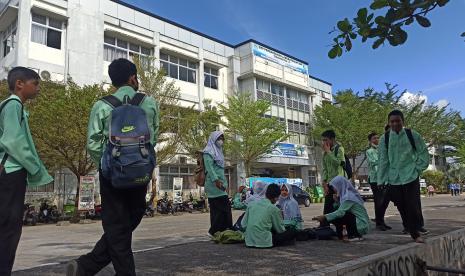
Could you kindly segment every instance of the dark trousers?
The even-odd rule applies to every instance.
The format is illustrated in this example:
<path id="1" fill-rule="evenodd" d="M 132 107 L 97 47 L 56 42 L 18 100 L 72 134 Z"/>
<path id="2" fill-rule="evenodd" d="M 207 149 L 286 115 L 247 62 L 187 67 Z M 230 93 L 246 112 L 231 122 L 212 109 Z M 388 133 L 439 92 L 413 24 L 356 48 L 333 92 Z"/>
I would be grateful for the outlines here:
<path id="1" fill-rule="evenodd" d="M 210 220 L 211 226 L 209 230 L 209 234 L 213 235 L 217 232 L 221 232 L 233 228 L 232 221 L 232 215 L 231 208 L 229 200 L 227 196 L 221 196 L 216 198 L 209 198 L 208 200 L 210 208 Z"/>
<path id="2" fill-rule="evenodd" d="M 272 233 L 272 240 L 273 246 L 284 246 L 291 245 L 295 244 L 295 243 L 297 232 L 295 229 L 286 229 L 286 231 L 282 233 Z"/>
<path id="3" fill-rule="evenodd" d="M 387 188 L 382 189 L 376 184 L 378 183 L 370 183 L 374 198 L 374 203 L 375 217 L 376 225 L 383 225 L 385 224 L 384 217 L 388 206 L 390 201 L 389 198 Z"/>
<path id="4" fill-rule="evenodd" d="M 351 238 L 357 237 L 361 237 L 361 236 L 358 232 L 356 223 L 356 219 L 355 215 L 349 212 L 347 212 L 344 216 L 333 221 L 331 222 L 335 225 L 338 238 L 341 239 L 343 238 L 343 227 L 345 224 L 346 228 L 348 237 Z"/>
<path id="5" fill-rule="evenodd" d="M 333 189 L 330 186 L 329 189 L 328 195 L 325 195 L 324 206 L 323 214 L 327 214 L 331 213 L 335 211 L 335 207 L 334 206 L 335 202 L 333 197 L 334 193 Z M 320 227 L 329 226 L 329 224 L 327 221 L 323 221 L 325 222 L 320 223 Z"/>
<path id="6" fill-rule="evenodd" d="M 400 214 L 405 228 L 409 232 L 413 239 L 415 239 L 420 236 L 418 231 L 423 225 L 423 219 L 421 210 L 420 193 L 420 187 L 419 180 L 417 179 L 410 183 L 403 185 L 390 185 L 390 198 L 395 204 Z"/>
<path id="7" fill-rule="evenodd" d="M 144 215 L 146 204 L 145 200 L 146 192 L 146 187 L 134 189 L 120 190 L 113 188 L 110 181 L 104 178 L 100 172 L 100 188 L 102 207 L 102 224 L 104 233 L 91 252 L 85 255 L 81 256 L 78 260 L 80 275 L 94 275 L 109 264 L 111 262 L 118 276 L 136 275 L 135 270 L 134 258 L 131 245 L 132 241 L 132 232 L 136 229 Z"/>
<path id="8" fill-rule="evenodd" d="M 16 252 L 22 231 L 22 226 L 24 210 L 24 201 L 27 182 L 27 173 L 25 169 L 8 174 L 2 173 L 0 177 L 0 275 L 5 276 L 9 276 L 13 267 Z"/>

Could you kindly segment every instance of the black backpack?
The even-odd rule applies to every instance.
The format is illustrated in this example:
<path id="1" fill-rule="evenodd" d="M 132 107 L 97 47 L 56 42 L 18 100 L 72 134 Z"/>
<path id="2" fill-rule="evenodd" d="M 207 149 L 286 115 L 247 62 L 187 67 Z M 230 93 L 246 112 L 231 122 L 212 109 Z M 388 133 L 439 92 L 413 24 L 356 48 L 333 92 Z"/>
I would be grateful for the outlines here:
<path id="1" fill-rule="evenodd" d="M 405 131 L 411 145 L 414 151 L 418 150 L 416 148 L 416 147 L 413 135 L 411 129 L 405 128 Z M 387 131 L 385 134 L 385 145 L 387 152 L 389 149 L 389 143 L 390 135 L 390 131 Z"/>
<path id="2" fill-rule="evenodd" d="M 348 179 L 351 179 L 353 175 L 353 173 L 352 167 L 350 161 L 350 160 L 347 155 L 344 155 L 345 161 L 340 164 L 343 168 L 345 172 Z M 335 156 L 337 157 L 340 145 L 338 143 L 335 147 Z"/>

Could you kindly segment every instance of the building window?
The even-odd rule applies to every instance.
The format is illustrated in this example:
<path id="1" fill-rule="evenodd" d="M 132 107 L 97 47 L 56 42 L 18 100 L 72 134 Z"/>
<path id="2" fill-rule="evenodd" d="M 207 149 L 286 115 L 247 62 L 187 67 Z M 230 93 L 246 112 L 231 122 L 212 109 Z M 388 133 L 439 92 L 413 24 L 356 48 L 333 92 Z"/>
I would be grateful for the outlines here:
<path id="1" fill-rule="evenodd" d="M 317 172 L 315 171 L 310 170 L 309 173 L 309 186 L 315 186 L 319 184 L 318 181 Z"/>
<path id="2" fill-rule="evenodd" d="M 4 31 L 0 33 L 0 37 L 2 44 L 2 57 L 4 57 L 8 55 L 14 48 L 16 43 L 16 37 L 17 21 L 15 20 L 14 22 L 7 27 Z"/>
<path id="3" fill-rule="evenodd" d="M 134 60 L 134 57 L 139 57 L 142 66 L 146 68 L 149 65 L 150 59 L 149 57 L 153 54 L 151 49 L 132 42 L 130 42 L 117 38 L 106 35 L 104 37 L 104 60 L 110 62 L 116 59 L 123 58 L 131 60 Z"/>
<path id="4" fill-rule="evenodd" d="M 288 131 L 290 135 L 289 141 L 292 143 L 297 144 L 305 145 L 309 143 L 309 141 L 308 137 L 310 125 L 307 123 L 300 122 L 296 121 L 288 120 Z"/>
<path id="5" fill-rule="evenodd" d="M 193 178 L 195 168 L 188 166 L 183 166 L 172 165 L 168 166 L 160 166 L 160 177 L 159 182 L 160 186 L 160 190 L 169 191 L 173 189 L 173 178 L 183 178 L 183 189 L 194 189 L 197 187 Z"/>
<path id="6" fill-rule="evenodd" d="M 61 49 L 63 22 L 61 21 L 44 16 L 32 13 L 31 41 L 37 43 L 45 45 L 49 47 L 57 49 Z"/>
<path id="7" fill-rule="evenodd" d="M 207 87 L 214 89 L 218 89 L 218 69 L 216 69 L 205 66 L 204 69 L 204 86 Z"/>
<path id="8" fill-rule="evenodd" d="M 256 83 L 257 93 L 257 97 L 258 99 L 268 101 L 275 105 L 284 107 L 285 105 L 284 90 L 284 86 L 283 86 L 263 80 L 257 78 Z"/>
<path id="9" fill-rule="evenodd" d="M 287 108 L 297 110 L 302 112 L 309 113 L 310 111 L 309 99 L 309 95 L 307 93 L 298 91 L 288 88 L 287 91 Z"/>
<path id="10" fill-rule="evenodd" d="M 197 69 L 198 65 L 196 62 L 190 61 L 186 59 L 163 53 L 160 53 L 160 68 L 163 68 L 167 75 L 168 76 L 174 79 L 178 79 L 184 81 L 192 83 L 196 83 Z"/>

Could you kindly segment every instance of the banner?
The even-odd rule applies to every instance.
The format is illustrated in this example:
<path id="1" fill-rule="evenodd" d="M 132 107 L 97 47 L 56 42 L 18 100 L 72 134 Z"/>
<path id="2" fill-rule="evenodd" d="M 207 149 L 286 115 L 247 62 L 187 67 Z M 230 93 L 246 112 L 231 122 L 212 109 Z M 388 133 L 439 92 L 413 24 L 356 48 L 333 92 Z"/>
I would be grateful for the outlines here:
<path id="1" fill-rule="evenodd" d="M 80 179 L 79 199 L 78 210 L 80 211 L 84 211 L 93 210 L 95 206 L 94 192 L 95 190 L 95 177 L 93 176 L 81 176 Z"/>
<path id="2" fill-rule="evenodd" d="M 307 148 L 304 146 L 295 144 L 285 143 L 278 143 L 277 145 L 268 156 L 287 157 L 301 158 L 308 159 L 308 157 Z"/>
<path id="3" fill-rule="evenodd" d="M 257 44 L 253 43 L 252 46 L 252 53 L 256 56 L 263 58 L 287 67 L 290 68 L 295 71 L 308 75 L 308 65 L 298 61 L 290 58 L 282 54 L 276 52 Z"/>
<path id="4" fill-rule="evenodd" d="M 183 178 L 179 178 L 175 177 L 174 179 L 173 177 L 173 203 L 182 203 L 182 192 L 183 182 Z"/>
<path id="5" fill-rule="evenodd" d="M 277 185 L 288 184 L 297 186 L 302 189 L 303 184 L 303 180 L 299 178 L 280 178 L 262 177 L 252 177 L 248 179 L 249 187 L 253 189 L 253 184 L 258 181 L 261 181 L 266 183 L 267 184 L 279 184 Z"/>

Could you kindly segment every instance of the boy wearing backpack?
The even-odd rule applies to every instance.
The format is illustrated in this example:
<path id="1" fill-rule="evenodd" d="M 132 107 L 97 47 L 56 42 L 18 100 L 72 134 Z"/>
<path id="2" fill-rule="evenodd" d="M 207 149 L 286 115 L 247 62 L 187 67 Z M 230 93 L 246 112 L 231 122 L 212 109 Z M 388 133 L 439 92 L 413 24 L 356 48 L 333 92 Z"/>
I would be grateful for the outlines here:
<path id="1" fill-rule="evenodd" d="M 429 161 L 429 155 L 427 147 L 422 137 L 416 131 L 404 128 L 404 117 L 402 112 L 398 110 L 394 110 L 388 116 L 390 130 L 381 138 L 379 150 L 378 185 L 390 185 L 390 198 L 396 205 L 400 213 L 404 225 L 407 229 L 414 240 L 419 243 L 423 242 L 419 231 L 422 227 L 422 221 L 419 177 L 424 170 L 428 167 Z"/>
<path id="2" fill-rule="evenodd" d="M 345 171 L 345 167 L 346 161 L 343 147 L 339 145 L 336 141 L 336 133 L 332 130 L 327 130 L 322 133 L 322 141 L 324 153 L 323 154 L 323 165 L 322 174 L 323 186 L 325 194 L 325 198 L 323 214 L 327 214 L 331 213 L 335 211 L 334 206 L 334 201 L 333 197 L 334 191 L 329 186 L 330 181 L 337 176 L 343 176 L 347 177 L 347 173 Z M 329 223 L 325 221 L 321 223 L 321 226 L 329 226 Z"/>
<path id="3" fill-rule="evenodd" d="M 28 113 L 24 110 L 23 105 L 26 101 L 34 98 L 40 93 L 39 85 L 40 77 L 35 71 L 22 67 L 15 67 L 8 73 L 7 82 L 11 95 L 0 104 L 0 220 L 0 275 L 10 275 L 13 265 L 16 251 L 22 231 L 24 200 L 27 185 L 32 186 L 46 185 L 54 180 L 48 173 L 38 155 L 32 138 L 28 123 Z"/>
<path id="4" fill-rule="evenodd" d="M 144 214 L 146 206 L 145 200 L 147 189 L 155 163 L 155 156 L 154 149 L 157 140 L 159 127 L 159 110 L 158 103 L 151 97 L 141 93 L 136 93 L 139 87 L 136 66 L 127 59 L 116 59 L 110 65 L 108 71 L 114 87 L 118 89 L 112 96 L 107 96 L 95 103 L 90 115 L 88 130 L 88 137 L 87 148 L 93 161 L 99 168 L 100 191 L 102 202 L 102 224 L 104 233 L 91 252 L 69 263 L 67 267 L 67 275 L 94 275 L 111 262 L 117 275 L 136 275 L 133 254 L 131 246 L 132 233 L 139 224 Z"/>

